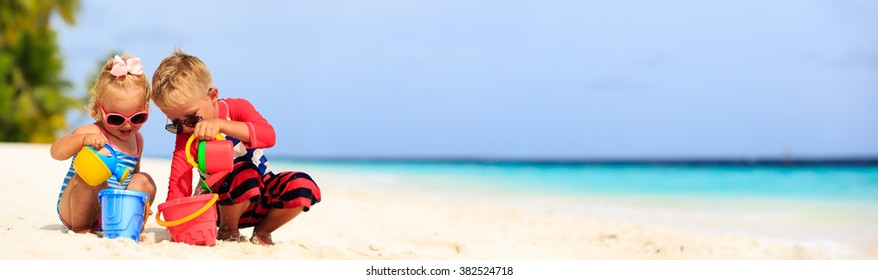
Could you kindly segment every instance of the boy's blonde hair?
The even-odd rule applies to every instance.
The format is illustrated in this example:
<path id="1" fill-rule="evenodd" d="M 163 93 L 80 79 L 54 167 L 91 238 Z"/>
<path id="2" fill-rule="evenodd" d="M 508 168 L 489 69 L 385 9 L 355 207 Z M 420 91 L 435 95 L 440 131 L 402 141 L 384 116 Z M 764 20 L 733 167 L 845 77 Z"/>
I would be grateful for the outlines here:
<path id="1" fill-rule="evenodd" d="M 173 54 L 163 59 L 154 73 L 152 84 L 153 90 L 152 99 L 156 106 L 163 108 L 170 106 L 178 105 L 186 101 L 186 99 L 192 93 L 200 93 L 207 94 L 208 89 L 213 87 L 212 79 L 209 71 L 206 65 L 197 57 L 184 53 L 182 50 L 176 49 Z"/>
<path id="2" fill-rule="evenodd" d="M 89 102 L 86 106 L 86 110 L 94 120 L 99 121 L 103 119 L 100 107 L 97 104 L 105 101 L 108 96 L 108 91 L 118 92 L 130 88 L 142 89 L 145 94 L 143 108 L 149 108 L 150 92 L 150 85 L 145 73 L 139 74 L 126 73 L 125 75 L 118 77 L 110 73 L 114 63 L 114 58 L 110 58 L 102 68 L 89 92 L 91 97 Z M 125 61 L 134 57 L 124 53 L 120 58 Z"/>

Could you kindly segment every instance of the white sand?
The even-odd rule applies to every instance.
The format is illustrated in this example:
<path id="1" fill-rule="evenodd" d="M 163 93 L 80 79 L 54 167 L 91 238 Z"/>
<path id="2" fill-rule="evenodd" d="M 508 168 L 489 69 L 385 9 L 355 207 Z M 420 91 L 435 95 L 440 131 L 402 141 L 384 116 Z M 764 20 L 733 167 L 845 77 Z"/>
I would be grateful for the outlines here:
<path id="1" fill-rule="evenodd" d="M 837 242 L 805 242 L 764 240 L 640 224 L 589 215 L 516 208 L 485 198 L 478 203 L 466 203 L 429 195 L 406 194 L 375 190 L 355 190 L 344 185 L 352 179 L 343 175 L 315 177 L 321 185 L 323 201 L 273 234 L 276 245 L 267 247 L 244 243 L 218 242 L 216 247 L 202 247 L 170 242 L 169 233 L 150 217 L 145 229 L 146 239 L 139 244 L 125 239 L 106 239 L 90 234 L 70 234 L 57 218 L 55 205 L 61 182 L 70 162 L 50 159 L 48 145 L 1 143 L 0 150 L 3 160 L 0 164 L 4 180 L 0 189 L 0 259 L 424 259 L 433 260 L 494 259 L 517 260 L 543 259 L 878 259 L 878 249 L 868 248 L 855 250 Z M 169 161 L 161 159 L 143 159 L 141 169 L 156 178 L 159 190 L 155 205 L 165 201 Z M 250 229 L 241 232 L 249 236 Z"/>

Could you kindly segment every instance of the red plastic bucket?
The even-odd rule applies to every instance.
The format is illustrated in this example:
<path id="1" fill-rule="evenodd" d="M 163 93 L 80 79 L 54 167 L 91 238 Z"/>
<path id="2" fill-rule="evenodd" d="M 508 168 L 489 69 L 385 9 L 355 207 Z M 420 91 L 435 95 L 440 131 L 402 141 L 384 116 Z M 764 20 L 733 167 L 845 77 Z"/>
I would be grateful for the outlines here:
<path id="1" fill-rule="evenodd" d="M 231 172 L 234 164 L 234 156 L 232 143 L 228 140 L 215 140 L 213 141 L 202 141 L 199 146 L 199 157 L 198 162 L 200 165 L 199 167 L 208 174 L 212 174 L 220 172 Z"/>
<path id="2" fill-rule="evenodd" d="M 192 245 L 213 246 L 216 244 L 217 232 L 217 212 L 214 206 L 218 196 L 215 194 L 204 194 L 194 196 L 175 199 L 158 205 L 158 211 L 156 214 L 156 222 L 160 225 L 167 227 L 170 232 L 172 242 L 180 242 Z M 163 213 L 165 221 L 160 220 Z"/>

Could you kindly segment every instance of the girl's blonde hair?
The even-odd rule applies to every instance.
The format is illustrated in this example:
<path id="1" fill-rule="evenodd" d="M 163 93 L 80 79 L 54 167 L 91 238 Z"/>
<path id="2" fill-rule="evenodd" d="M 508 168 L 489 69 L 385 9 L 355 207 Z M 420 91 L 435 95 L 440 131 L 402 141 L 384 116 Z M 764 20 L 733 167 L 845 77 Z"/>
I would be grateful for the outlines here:
<path id="1" fill-rule="evenodd" d="M 159 108 L 165 108 L 182 104 L 190 94 L 194 94 L 199 93 L 206 94 L 209 88 L 213 88 L 213 84 L 210 72 L 205 63 L 198 58 L 194 56 L 187 54 L 177 48 L 173 54 L 163 59 L 154 73 L 152 84 L 153 91 L 152 100 Z"/>
<path id="2" fill-rule="evenodd" d="M 114 58 L 110 58 L 106 64 L 101 69 L 90 91 L 90 99 L 86 107 L 89 114 L 94 120 L 98 121 L 102 120 L 101 110 L 97 103 L 106 101 L 109 91 L 116 92 L 131 88 L 140 89 L 145 93 L 143 107 L 148 108 L 150 97 L 150 85 L 145 73 L 139 74 L 126 73 L 126 74 L 118 77 L 110 73 L 114 63 Z M 119 56 L 125 61 L 134 57 L 127 54 Z"/>

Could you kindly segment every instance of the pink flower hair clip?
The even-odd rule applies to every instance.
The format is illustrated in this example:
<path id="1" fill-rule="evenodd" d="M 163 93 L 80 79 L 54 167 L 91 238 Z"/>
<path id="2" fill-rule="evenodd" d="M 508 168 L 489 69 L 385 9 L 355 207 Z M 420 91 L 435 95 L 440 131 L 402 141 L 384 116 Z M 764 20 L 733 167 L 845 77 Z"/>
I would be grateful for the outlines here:
<path id="1" fill-rule="evenodd" d="M 140 58 L 130 58 L 126 60 L 122 60 L 117 54 L 114 58 L 113 66 L 109 71 L 113 76 L 119 77 L 127 75 L 128 73 L 132 74 L 139 75 L 143 74 L 143 67 Z"/>

